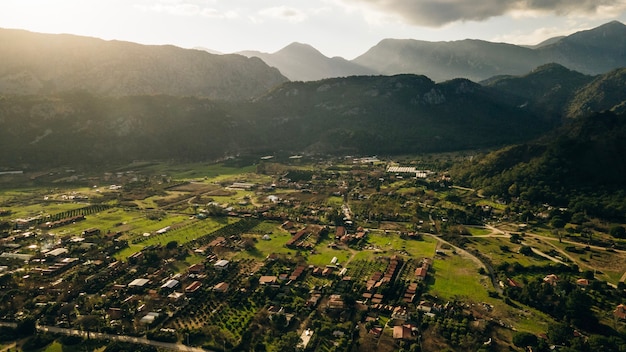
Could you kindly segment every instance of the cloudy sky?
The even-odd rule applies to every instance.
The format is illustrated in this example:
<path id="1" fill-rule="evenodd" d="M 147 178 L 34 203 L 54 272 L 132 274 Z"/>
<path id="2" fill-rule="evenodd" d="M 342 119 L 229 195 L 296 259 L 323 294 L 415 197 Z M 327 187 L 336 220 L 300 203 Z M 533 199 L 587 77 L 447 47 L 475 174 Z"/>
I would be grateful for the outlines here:
<path id="1" fill-rule="evenodd" d="M 310 44 L 328 56 L 340 56 L 351 59 L 363 53 L 384 38 L 408 38 L 433 41 L 459 40 L 469 38 L 523 44 L 535 44 L 548 38 L 594 27 L 612 20 L 616 20 L 626 23 L 626 0 L 349 0 L 96 0 L 0 0 L 0 27 L 26 29 L 31 31 L 49 33 L 65 33 L 136 42 L 144 44 L 172 44 L 186 48 L 203 47 L 225 53 L 247 50 L 274 52 L 295 41 Z"/>

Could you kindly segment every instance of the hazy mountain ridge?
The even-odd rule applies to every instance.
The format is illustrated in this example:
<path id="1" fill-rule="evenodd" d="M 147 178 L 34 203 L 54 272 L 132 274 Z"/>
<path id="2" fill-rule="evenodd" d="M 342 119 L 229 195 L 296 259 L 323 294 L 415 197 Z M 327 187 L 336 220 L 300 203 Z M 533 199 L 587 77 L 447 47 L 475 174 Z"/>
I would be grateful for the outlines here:
<path id="1" fill-rule="evenodd" d="M 483 80 L 496 75 L 509 74 L 516 75 L 523 74 L 540 65 L 551 63 L 557 63 L 585 74 L 600 74 L 619 67 L 626 67 L 626 25 L 613 21 L 593 29 L 575 33 L 557 40 L 549 40 L 535 49 L 516 45 L 475 40 L 466 40 L 447 42 L 430 42 L 410 40 L 385 39 L 365 53 L 352 61 L 378 71 L 383 74 L 411 73 L 426 74 L 436 81 L 462 77 L 477 81 Z"/>
<path id="2" fill-rule="evenodd" d="M 257 57 L 261 59 L 270 66 L 278 68 L 282 74 L 291 80 L 302 81 L 313 81 L 327 78 L 357 75 L 366 75 L 377 74 L 378 72 L 347 60 L 340 57 L 327 57 L 310 45 L 298 43 L 293 43 L 274 53 L 264 53 L 256 51 L 247 51 L 239 52 L 239 54 L 249 57 Z"/>
<path id="3" fill-rule="evenodd" d="M 556 62 L 576 71 L 587 74 L 601 74 L 617 68 L 626 67 L 626 25 L 617 21 L 613 21 L 587 31 L 581 31 L 565 37 L 551 44 L 540 47 L 536 50 L 548 62 Z"/>
<path id="4" fill-rule="evenodd" d="M 151 46 L 68 35 L 40 34 L 17 30 L 0 29 L 0 53 L 8 59 L 0 66 L 0 93 L 45 94 L 68 90 L 83 89 L 96 94 L 121 95 L 153 94 L 188 95 L 224 99 L 237 99 L 253 97 L 286 80 L 311 81 L 327 78 L 377 74 L 390 75 L 409 73 L 425 75 L 438 82 L 461 77 L 476 81 L 480 81 L 502 75 L 522 75 L 543 64 L 556 63 L 585 74 L 598 74 L 626 66 L 626 25 L 614 21 L 593 29 L 562 37 L 552 38 L 532 47 L 470 39 L 447 42 L 434 42 L 406 39 L 385 39 L 358 57 L 350 61 L 340 57 L 328 58 L 308 44 L 293 43 L 274 53 L 247 51 L 239 53 L 246 56 L 209 54 L 210 50 L 183 49 L 171 46 Z"/>
<path id="5" fill-rule="evenodd" d="M 532 49 L 504 43 L 494 43 L 478 40 L 466 40 L 450 42 L 431 42 L 408 39 L 385 39 L 362 55 L 352 61 L 376 70 L 382 74 L 392 74 L 405 73 L 426 74 L 436 81 L 441 81 L 461 77 L 477 81 L 496 75 L 509 74 L 522 74 L 539 65 L 541 61 L 536 57 Z"/>
<path id="6" fill-rule="evenodd" d="M 514 76 L 494 77 L 481 83 L 489 87 L 495 88 L 510 95 L 515 104 L 526 106 L 530 109 L 548 116 L 568 118 L 580 118 L 595 112 L 607 111 L 622 112 L 626 110 L 626 96 L 624 92 L 626 85 L 626 69 L 622 68 L 614 70 L 602 75 L 594 76 L 584 75 L 578 72 L 570 70 L 558 64 L 547 64 L 539 67 L 526 75 Z"/>
<path id="7" fill-rule="evenodd" d="M 256 51 L 244 51 L 239 53 L 249 57 L 259 57 L 269 65 L 275 67 L 291 80 L 309 81 L 335 77 L 376 74 L 391 75 L 408 73 L 425 75 L 438 82 L 461 77 L 476 81 L 481 81 L 497 75 L 522 75 L 538 66 L 551 63 L 558 63 L 570 69 L 586 74 L 601 74 L 620 67 L 626 67 L 626 26 L 619 22 L 613 21 L 593 29 L 579 32 L 566 36 L 550 38 L 534 46 L 526 46 L 471 39 L 443 42 L 434 42 L 410 39 L 384 39 L 361 55 L 349 61 L 339 57 L 328 58 L 308 44 L 293 43 L 274 53 L 264 53 Z"/>
<path id="8" fill-rule="evenodd" d="M 66 91 L 83 90 L 96 94 L 116 96 L 154 94 L 207 97 L 221 99 L 246 99 L 260 94 L 273 86 L 286 81 L 279 71 L 269 67 L 258 58 L 248 58 L 238 55 L 215 55 L 199 50 L 184 49 L 172 46 L 151 46 L 119 41 L 106 41 L 94 38 L 65 35 L 40 34 L 20 30 L 0 29 L 0 51 L 3 61 L 0 65 L 0 93 L 11 94 L 47 94 Z"/>

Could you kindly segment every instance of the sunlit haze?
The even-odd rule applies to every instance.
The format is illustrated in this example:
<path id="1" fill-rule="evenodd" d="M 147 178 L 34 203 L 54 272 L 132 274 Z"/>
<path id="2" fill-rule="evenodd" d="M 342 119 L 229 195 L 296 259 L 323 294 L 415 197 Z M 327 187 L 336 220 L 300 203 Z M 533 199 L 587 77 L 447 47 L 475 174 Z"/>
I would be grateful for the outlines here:
<path id="1" fill-rule="evenodd" d="M 201 47 L 224 53 L 251 50 L 274 52 L 293 42 L 309 43 L 327 56 L 341 56 L 349 60 L 362 54 L 384 38 L 413 39 L 433 41 L 446 41 L 470 38 L 519 44 L 536 44 L 551 37 L 570 34 L 577 31 L 592 28 L 612 20 L 626 22 L 626 0 L 565 0 L 549 1 L 550 5 L 518 0 L 495 0 L 481 1 L 479 5 L 463 0 L 434 1 L 430 0 L 295 0 L 288 1 L 221 0 L 4 0 L 0 2 L 0 27 L 47 33 L 65 33 L 149 44 L 170 44 L 187 48 Z"/>

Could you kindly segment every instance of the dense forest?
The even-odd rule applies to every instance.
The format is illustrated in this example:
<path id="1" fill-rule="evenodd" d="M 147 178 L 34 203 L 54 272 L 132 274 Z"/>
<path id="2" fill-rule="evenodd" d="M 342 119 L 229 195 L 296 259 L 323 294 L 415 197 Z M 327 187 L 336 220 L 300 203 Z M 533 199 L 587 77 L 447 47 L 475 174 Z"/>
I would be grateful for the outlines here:
<path id="1" fill-rule="evenodd" d="M 482 189 L 485 195 L 501 197 L 506 200 L 517 199 L 533 203 L 545 202 L 560 206 L 568 207 L 571 211 L 623 221 L 626 217 L 626 196 L 625 192 L 626 180 L 623 176 L 626 171 L 626 115 L 604 112 L 573 121 L 550 135 L 532 143 L 514 145 L 474 159 L 455 168 L 453 172 L 458 182 Z"/>

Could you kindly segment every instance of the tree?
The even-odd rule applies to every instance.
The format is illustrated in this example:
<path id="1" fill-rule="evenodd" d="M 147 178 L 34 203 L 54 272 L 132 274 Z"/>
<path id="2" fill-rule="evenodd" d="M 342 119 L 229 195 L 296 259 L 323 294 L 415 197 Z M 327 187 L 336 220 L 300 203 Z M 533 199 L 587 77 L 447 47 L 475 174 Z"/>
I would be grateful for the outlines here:
<path id="1" fill-rule="evenodd" d="M 205 210 L 206 210 L 207 215 L 216 217 L 225 216 L 226 214 L 223 208 L 216 204 L 208 204 Z"/>
<path id="2" fill-rule="evenodd" d="M 529 246 L 521 246 L 519 250 L 519 253 L 525 255 L 525 256 L 529 256 L 532 255 L 533 252 L 531 247 Z"/>
<path id="3" fill-rule="evenodd" d="M 298 345 L 301 341 L 300 337 L 297 332 L 292 331 L 282 335 L 276 346 L 276 351 L 287 352 L 295 352 Z"/>
<path id="4" fill-rule="evenodd" d="M 272 321 L 274 326 L 277 330 L 282 331 L 287 327 L 287 323 L 288 323 L 285 315 L 281 313 L 277 313 L 279 314 L 274 314 L 272 317 Z"/>
<path id="5" fill-rule="evenodd" d="M 44 347 L 54 341 L 54 337 L 46 334 L 39 334 L 33 336 L 29 338 L 23 343 L 22 347 L 24 351 L 36 350 Z"/>
<path id="6" fill-rule="evenodd" d="M 556 345 L 564 345 L 572 338 L 573 334 L 573 329 L 567 325 L 563 323 L 556 323 L 549 326 L 547 331 L 547 335 L 550 342 Z"/>
<path id="7" fill-rule="evenodd" d="M 573 214 L 570 221 L 574 224 L 580 225 L 587 221 L 587 219 L 584 213 L 580 212 L 577 212 Z"/>
<path id="8" fill-rule="evenodd" d="M 137 344 L 128 343 L 124 342 L 112 341 L 107 346 L 103 352 L 124 352 L 128 351 L 141 352 L 156 352 L 157 348 L 153 346 Z"/>
<path id="9" fill-rule="evenodd" d="M 90 331 L 99 326 L 100 324 L 100 319 L 98 316 L 94 315 L 83 315 L 77 321 L 82 328 L 82 329 L 87 331 L 87 339 L 91 338 L 90 337 Z"/>
<path id="10" fill-rule="evenodd" d="M 526 332 L 518 332 L 513 336 L 513 340 L 512 340 L 515 346 L 521 347 L 523 348 L 527 346 L 536 346 L 538 342 L 537 336 L 533 334 Z"/>
<path id="11" fill-rule="evenodd" d="M 167 243 L 166 246 L 167 249 L 170 250 L 174 249 L 178 247 L 178 242 L 176 241 L 171 241 Z"/>
<path id="12" fill-rule="evenodd" d="M 579 327 L 586 328 L 592 327 L 598 322 L 591 310 L 593 302 L 586 292 L 579 290 L 572 290 L 567 297 L 565 301 L 565 312 L 572 324 Z"/>
<path id="13" fill-rule="evenodd" d="M 610 228 L 609 233 L 613 237 L 622 239 L 626 238 L 626 230 L 623 226 L 617 225 Z"/>
<path id="14" fill-rule="evenodd" d="M 615 336 L 607 337 L 599 335 L 591 335 L 588 340 L 589 349 L 590 351 L 617 352 L 624 346 L 626 346 L 626 341 L 622 338 Z M 620 350 L 624 351 L 624 348 Z"/>
<path id="15" fill-rule="evenodd" d="M 31 316 L 27 316 L 19 322 L 15 330 L 18 335 L 21 336 L 29 336 L 35 333 L 36 331 L 36 320 L 35 318 Z"/>
<path id="16" fill-rule="evenodd" d="M 59 314 L 66 317 L 68 322 L 68 326 L 72 327 L 71 322 L 71 318 L 75 311 L 76 310 L 75 305 L 68 303 L 66 303 L 61 306 L 59 310 Z"/>
<path id="17" fill-rule="evenodd" d="M 0 231 L 8 230 L 12 228 L 13 225 L 8 221 L 2 221 L 4 222 L 0 222 Z"/>
<path id="18" fill-rule="evenodd" d="M 551 219 L 551 226 L 556 229 L 560 229 L 565 227 L 566 223 L 561 217 L 557 216 L 556 216 Z"/>

